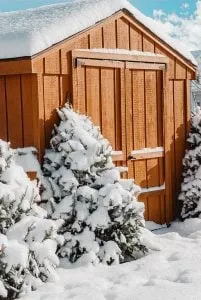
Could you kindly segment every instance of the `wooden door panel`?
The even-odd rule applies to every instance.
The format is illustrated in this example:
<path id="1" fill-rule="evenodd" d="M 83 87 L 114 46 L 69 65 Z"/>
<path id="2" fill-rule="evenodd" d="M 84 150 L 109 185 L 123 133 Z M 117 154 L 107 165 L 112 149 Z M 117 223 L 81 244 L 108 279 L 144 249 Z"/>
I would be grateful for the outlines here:
<path id="1" fill-rule="evenodd" d="M 146 218 L 158 222 L 162 222 L 162 215 L 165 215 L 160 211 L 164 210 L 164 196 L 160 196 L 163 191 L 165 179 L 164 174 L 164 150 L 159 151 L 163 145 L 163 104 L 163 88 L 162 83 L 163 73 L 164 72 L 152 69 L 148 70 L 126 69 L 126 82 L 127 130 L 126 128 L 127 139 L 130 137 L 127 143 L 127 153 L 128 157 L 133 158 L 128 163 L 129 170 L 128 173 L 129 177 L 135 178 L 135 182 L 142 187 L 144 192 L 147 192 L 141 198 L 145 205 L 146 209 Z M 127 64 L 128 68 L 132 66 L 132 64 Z"/>
<path id="2" fill-rule="evenodd" d="M 114 69 L 108 68 L 101 68 L 101 110 L 102 114 L 101 119 L 101 129 L 103 136 L 107 138 L 110 142 L 112 146 L 115 150 L 116 145 L 115 136 L 115 93 L 114 95 L 115 88 L 114 83 L 115 85 L 114 76 Z"/>

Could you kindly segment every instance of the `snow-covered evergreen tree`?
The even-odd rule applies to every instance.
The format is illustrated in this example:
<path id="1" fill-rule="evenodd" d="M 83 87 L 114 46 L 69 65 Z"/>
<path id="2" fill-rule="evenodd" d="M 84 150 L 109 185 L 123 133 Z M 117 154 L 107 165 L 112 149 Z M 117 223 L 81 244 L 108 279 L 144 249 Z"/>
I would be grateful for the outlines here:
<path id="1" fill-rule="evenodd" d="M 201 217 L 201 112 L 198 110 L 197 114 L 192 117 L 191 125 L 191 129 L 187 140 L 188 144 L 188 149 L 183 160 L 183 181 L 181 185 L 181 192 L 179 198 L 181 205 L 181 211 L 180 216 L 182 220 L 193 217 Z"/>
<path id="2" fill-rule="evenodd" d="M 134 184 L 132 180 L 126 180 L 120 179 L 120 171 L 113 165 L 111 153 L 112 149 L 108 141 L 102 136 L 98 127 L 94 126 L 89 118 L 74 112 L 71 106 L 67 105 L 58 112 L 61 121 L 59 127 L 55 126 L 54 132 L 51 141 L 51 149 L 46 152 L 44 159 L 44 174 L 49 180 L 49 184 L 44 191 L 45 195 L 42 199 L 50 198 L 47 205 L 50 217 L 54 219 L 64 219 L 64 223 L 61 232 L 64 236 L 65 242 L 58 252 L 61 257 L 67 257 L 70 262 L 85 263 L 90 262 L 94 263 L 103 262 L 109 264 L 123 262 L 140 257 L 147 251 L 146 247 L 141 244 L 140 239 L 141 229 L 144 225 L 144 221 L 143 216 L 144 208 L 143 204 L 137 201 L 137 196 L 139 192 L 139 187 Z"/>
<path id="3" fill-rule="evenodd" d="M 45 219 L 47 212 L 39 206 L 40 200 L 39 191 L 36 182 L 30 181 L 23 169 L 14 162 L 14 152 L 6 142 L 0 140 L 0 300 L 4 297 L 10 299 L 14 298 L 24 292 L 34 289 L 44 281 L 53 279 L 56 275 L 54 270 L 59 262 L 56 253 L 58 243 L 62 243 L 62 239 L 57 233 L 58 229 L 61 224 L 61 220 L 56 221 Z"/>

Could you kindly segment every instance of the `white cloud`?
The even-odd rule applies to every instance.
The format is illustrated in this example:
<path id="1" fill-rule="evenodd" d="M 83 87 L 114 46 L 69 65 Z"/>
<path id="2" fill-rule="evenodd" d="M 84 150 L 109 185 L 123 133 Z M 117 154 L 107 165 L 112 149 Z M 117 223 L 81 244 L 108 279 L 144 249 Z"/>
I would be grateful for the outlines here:
<path id="1" fill-rule="evenodd" d="M 155 19 L 159 24 L 159 26 L 164 26 L 164 30 L 173 37 L 174 37 L 184 42 L 188 50 L 200 50 L 201 48 L 201 0 L 197 0 L 195 12 L 191 15 L 189 16 L 183 15 L 179 15 L 174 13 L 170 14 L 165 14 L 162 10 L 156 11 L 156 9 L 153 13 L 153 15 Z M 187 6 L 186 9 L 188 8 Z"/>
<path id="2" fill-rule="evenodd" d="M 185 10 L 189 8 L 190 7 L 189 3 L 185 2 L 183 4 L 182 2 L 181 9 Z"/>
<path id="3" fill-rule="evenodd" d="M 159 19 L 164 16 L 166 15 L 164 11 L 161 9 L 156 10 L 158 9 L 154 9 L 153 12 L 153 17 L 157 19 Z"/>

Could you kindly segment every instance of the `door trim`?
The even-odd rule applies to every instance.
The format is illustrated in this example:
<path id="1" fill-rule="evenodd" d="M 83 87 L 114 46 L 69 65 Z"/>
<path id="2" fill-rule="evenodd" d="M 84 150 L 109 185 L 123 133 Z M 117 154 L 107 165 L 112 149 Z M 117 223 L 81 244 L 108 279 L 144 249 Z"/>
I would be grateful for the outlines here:
<path id="1" fill-rule="evenodd" d="M 148 63 L 168 64 L 169 60 L 167 57 L 157 54 L 145 52 L 137 51 L 131 51 L 124 49 L 122 49 L 122 53 L 118 52 L 117 49 L 74 49 L 76 50 L 72 50 L 72 58 L 84 58 L 91 59 L 108 60 L 129 61 L 133 62 Z"/>

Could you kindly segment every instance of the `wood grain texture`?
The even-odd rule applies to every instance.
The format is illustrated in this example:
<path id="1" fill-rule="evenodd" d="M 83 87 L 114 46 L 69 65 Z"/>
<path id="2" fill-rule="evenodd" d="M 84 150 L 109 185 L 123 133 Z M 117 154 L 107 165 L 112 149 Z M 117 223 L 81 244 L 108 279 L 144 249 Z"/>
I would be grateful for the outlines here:
<path id="1" fill-rule="evenodd" d="M 142 33 L 135 27 L 131 24 L 130 27 L 130 50 L 135 50 L 142 51 Z"/>
<path id="2" fill-rule="evenodd" d="M 102 48 L 103 44 L 102 37 L 102 28 L 96 28 L 92 30 L 89 35 L 89 47 L 90 49 L 97 48 Z"/>
<path id="3" fill-rule="evenodd" d="M 177 60 L 176 59 L 175 66 L 175 79 L 186 79 L 187 77 L 187 71 L 186 66 Z"/>
<path id="4" fill-rule="evenodd" d="M 115 113 L 115 150 L 122 150 L 122 120 L 121 101 L 121 72 L 120 74 L 121 70 L 119 69 L 115 69 L 114 78 L 114 91 L 115 103 L 114 107 Z"/>
<path id="5" fill-rule="evenodd" d="M 155 51 L 154 52 L 155 48 L 155 45 L 152 39 L 146 35 L 143 34 L 143 51 L 147 52 L 151 52 L 154 53 Z"/>
<path id="6" fill-rule="evenodd" d="M 7 109 L 8 131 L 8 138 L 13 148 L 22 147 L 24 146 L 23 141 L 23 126 L 22 119 L 23 121 L 22 114 L 21 93 L 21 87 L 20 76 L 16 75 L 12 75 L 14 76 L 7 76 L 6 79 L 6 89 Z"/>
<path id="7" fill-rule="evenodd" d="M 133 83 L 132 72 L 128 69 L 126 69 L 125 72 L 125 81 L 126 101 L 126 130 L 127 150 L 127 159 L 129 155 L 134 148 L 134 141 L 133 122 L 133 103 L 132 99 L 133 91 L 132 85 Z M 130 160 L 127 161 L 128 171 L 128 177 L 130 178 L 134 178 L 135 175 L 134 162 Z"/>
<path id="8" fill-rule="evenodd" d="M 22 75 L 21 78 L 21 93 L 22 109 L 23 129 L 23 143 L 25 147 L 32 146 L 34 145 L 34 137 L 33 122 L 33 118 L 34 114 L 33 111 L 33 102 L 36 99 L 32 99 L 32 75 Z"/>
<path id="9" fill-rule="evenodd" d="M 44 93 L 44 76 L 38 73 L 37 78 L 38 94 L 38 98 L 35 99 L 39 100 L 37 102 L 38 108 L 37 106 L 38 112 L 38 120 L 39 124 L 38 125 L 39 139 L 38 144 L 39 142 L 38 150 L 39 148 L 39 157 L 41 161 L 45 150 L 45 112 Z"/>
<path id="10" fill-rule="evenodd" d="M 72 84 L 71 79 L 73 78 L 69 75 L 61 75 L 60 78 L 60 107 L 63 107 L 64 105 L 67 101 L 68 100 L 72 100 Z M 69 99 L 68 98 L 69 96 Z"/>
<path id="11" fill-rule="evenodd" d="M 0 76 L 0 139 L 2 139 L 6 141 L 8 140 L 8 132 L 7 115 L 7 110 L 6 95 L 5 78 L 4 76 Z"/>
<path id="12" fill-rule="evenodd" d="M 92 118 L 93 121 L 96 125 L 101 126 L 101 112 L 100 93 L 100 69 L 96 67 L 87 67 L 86 70 L 86 112 L 88 116 Z"/>
<path id="13" fill-rule="evenodd" d="M 114 69 L 104 68 L 102 69 L 101 70 L 101 102 L 102 108 L 101 106 L 102 117 L 101 115 L 102 123 L 101 125 L 102 129 L 102 133 L 110 142 L 114 150 L 115 148 L 115 112 L 114 105 L 115 107 L 114 96 Z"/>
<path id="14" fill-rule="evenodd" d="M 145 87 L 144 82 L 144 71 L 132 71 L 132 75 L 133 79 L 132 81 L 133 87 L 132 85 L 133 92 L 132 90 L 133 96 L 132 100 L 133 102 L 133 127 L 134 135 L 133 139 L 134 143 L 133 147 L 135 147 L 131 150 L 138 150 L 146 147 L 146 138 L 145 134 L 146 130 L 146 116 L 144 91 Z M 137 184 L 138 184 L 142 187 L 147 187 L 146 168 L 146 161 L 139 161 L 141 162 L 136 162 L 134 163 L 135 167 L 135 173 L 134 177 Z"/>
<path id="15" fill-rule="evenodd" d="M 185 110 L 185 99 L 184 82 L 185 81 L 181 80 L 179 81 L 174 81 L 174 105 L 175 133 L 175 160 L 176 182 L 176 186 L 177 190 L 176 189 L 177 195 L 180 189 L 181 180 L 182 168 L 182 160 L 184 156 L 185 152 L 185 144 L 186 132 L 185 125 L 186 127 Z"/>
<path id="16" fill-rule="evenodd" d="M 116 41 L 116 29 L 115 20 L 114 20 L 110 22 L 106 22 L 103 26 L 103 47 L 105 48 L 112 49 L 117 48 Z"/>
<path id="17" fill-rule="evenodd" d="M 44 69 L 45 74 L 60 74 L 61 72 L 61 64 L 60 51 L 54 51 L 54 52 L 50 54 L 45 57 L 45 71 Z"/>
<path id="18" fill-rule="evenodd" d="M 53 76 L 44 76 L 44 106 L 45 130 L 45 143 L 46 147 L 48 147 L 50 142 L 52 130 L 53 130 L 55 124 L 58 122 L 58 118 L 57 113 L 55 109 L 59 107 L 59 77 L 55 75 Z"/>
<path id="19" fill-rule="evenodd" d="M 156 121 L 157 119 L 157 103 L 156 80 L 156 71 L 145 71 L 145 88 L 146 110 L 146 147 L 153 148 L 158 146 L 158 125 Z M 154 159 L 150 160 L 147 160 L 147 183 L 148 187 L 152 187 L 159 186 L 159 170 L 158 159 Z M 149 213 L 149 218 L 154 220 L 160 223 L 161 219 L 160 212 L 160 197 L 154 197 L 150 196 L 148 199 Z"/>
<path id="20" fill-rule="evenodd" d="M 130 43 L 129 32 L 130 34 L 129 22 L 123 18 L 121 18 L 117 20 L 117 48 L 122 49 L 128 49 L 128 51 L 130 47 Z"/>

